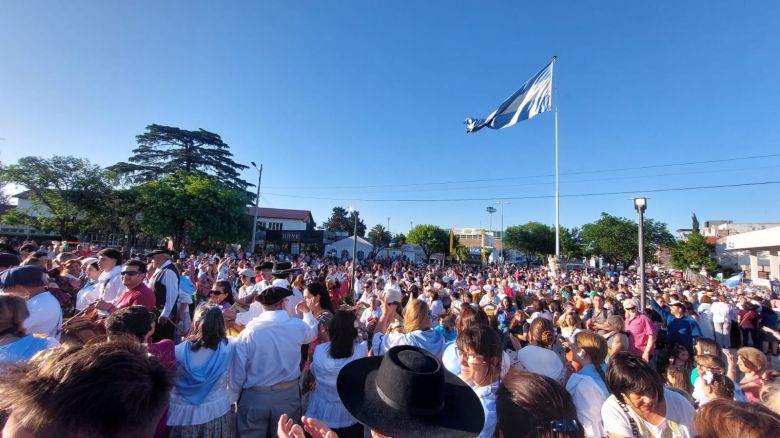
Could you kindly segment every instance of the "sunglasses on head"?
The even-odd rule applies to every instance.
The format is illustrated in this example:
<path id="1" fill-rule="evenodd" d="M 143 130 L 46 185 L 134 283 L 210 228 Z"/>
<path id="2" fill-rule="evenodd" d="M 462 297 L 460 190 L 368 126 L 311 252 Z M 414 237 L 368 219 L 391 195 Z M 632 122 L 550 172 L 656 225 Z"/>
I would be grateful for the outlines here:
<path id="1" fill-rule="evenodd" d="M 137 275 L 142 273 L 138 271 L 123 271 L 119 273 L 122 276 L 133 276 Z"/>

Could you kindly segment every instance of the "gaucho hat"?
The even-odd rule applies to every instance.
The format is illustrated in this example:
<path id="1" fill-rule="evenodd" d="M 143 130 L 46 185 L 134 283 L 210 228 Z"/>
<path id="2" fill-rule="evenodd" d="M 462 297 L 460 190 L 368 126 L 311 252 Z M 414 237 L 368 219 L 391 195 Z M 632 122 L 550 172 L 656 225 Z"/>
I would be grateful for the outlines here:
<path id="1" fill-rule="evenodd" d="M 351 415 L 366 426 L 384 435 L 400 438 L 409 437 L 473 437 L 479 435 L 484 425 L 484 411 L 475 392 L 459 378 L 445 369 L 441 361 L 435 356 L 421 348 L 406 345 L 392 348 L 383 356 L 358 359 L 343 367 L 337 378 L 337 388 L 340 399 Z"/>

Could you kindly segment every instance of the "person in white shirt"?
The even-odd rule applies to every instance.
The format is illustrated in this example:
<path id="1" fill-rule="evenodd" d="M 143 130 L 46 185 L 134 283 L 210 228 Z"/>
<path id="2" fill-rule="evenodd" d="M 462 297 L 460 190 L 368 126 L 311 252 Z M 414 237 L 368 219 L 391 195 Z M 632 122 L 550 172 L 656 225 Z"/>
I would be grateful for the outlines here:
<path id="1" fill-rule="evenodd" d="M 98 252 L 98 265 L 101 271 L 98 281 L 100 294 L 99 298 L 104 301 L 112 303 L 116 300 L 124 289 L 124 286 L 121 280 L 120 273 L 123 260 L 121 252 L 112 248 L 106 248 Z"/>
<path id="2" fill-rule="evenodd" d="M 84 285 L 78 292 L 75 307 L 77 311 L 82 311 L 88 307 L 91 304 L 99 299 L 100 293 L 98 279 L 101 272 L 96 261 L 85 266 L 85 276 L 87 281 Z"/>
<path id="3" fill-rule="evenodd" d="M 318 335 L 318 323 L 304 301 L 299 302 L 296 310 L 302 314 L 302 319 L 291 318 L 285 309 L 292 293 L 288 288 L 272 287 L 264 290 L 258 297 L 264 311 L 248 324 L 236 339 L 234 360 L 231 369 L 231 387 L 240 392 L 236 421 L 238 436 L 252 437 L 276 436 L 276 423 L 283 413 L 294 419 L 301 417 L 301 404 L 298 382 L 300 375 L 301 345 L 311 343 Z"/>
<path id="4" fill-rule="evenodd" d="M 336 312 L 328 326 L 329 341 L 318 345 L 314 351 L 311 366 L 311 371 L 316 381 L 316 386 L 310 397 L 306 413 L 307 417 L 317 418 L 330 428 L 339 436 L 345 437 L 354 436 L 363 436 L 363 426 L 353 417 L 349 413 L 340 401 L 336 386 L 338 376 L 341 369 L 350 362 L 367 356 L 368 352 L 367 342 L 357 343 L 358 332 L 355 327 L 355 317 L 353 312 L 341 310 Z"/>
<path id="5" fill-rule="evenodd" d="M 181 296 L 179 291 L 180 273 L 170 259 L 172 253 L 165 249 L 159 249 L 149 253 L 155 268 L 154 273 L 145 284 L 155 292 L 155 307 L 158 317 L 153 338 L 154 343 L 164 339 L 169 339 L 173 340 L 176 335 L 177 323 L 182 320 L 192 298 Z"/>
<path id="6" fill-rule="evenodd" d="M 261 280 L 255 283 L 253 295 L 257 295 L 261 293 L 265 288 L 271 287 L 274 279 L 271 274 L 274 264 L 271 262 L 263 262 L 262 264 L 255 267 L 255 274 L 259 271 Z"/>
<path id="7" fill-rule="evenodd" d="M 731 343 L 730 338 L 731 313 L 732 309 L 725 295 L 721 295 L 718 299 L 711 304 L 710 311 L 714 328 L 715 336 L 715 340 L 720 347 L 729 348 Z"/>
<path id="8" fill-rule="evenodd" d="M 373 296 L 369 296 L 370 302 L 370 307 L 363 310 L 359 322 L 361 327 L 369 333 L 369 335 L 372 335 L 376 324 L 379 320 L 382 313 L 381 308 L 379 305 L 379 299 Z"/>
<path id="9" fill-rule="evenodd" d="M 292 296 L 286 301 L 286 309 L 290 317 L 297 317 L 296 307 L 299 302 L 303 301 L 303 295 L 301 291 L 291 287 L 292 272 L 294 271 L 290 262 L 275 262 L 271 275 L 275 278 L 272 283 L 272 287 L 281 287 L 291 290 Z"/>
<path id="10" fill-rule="evenodd" d="M 604 430 L 610 438 L 636 437 L 663 438 L 692 438 L 697 435 L 694 424 L 695 408 L 683 395 L 665 388 L 663 378 L 654 370 L 652 366 L 640 357 L 623 351 L 611 358 L 607 374 L 607 385 L 613 392 L 604 403 L 601 412 Z"/>
<path id="11" fill-rule="evenodd" d="M 55 339 L 59 342 L 62 325 L 62 311 L 59 301 L 50 293 L 46 290 L 48 279 L 46 273 L 38 265 L 17 266 L 4 272 L 0 277 L 0 288 L 5 294 L 16 295 L 26 299 L 29 315 L 24 322 L 24 329 L 27 334 L 36 334 Z"/>

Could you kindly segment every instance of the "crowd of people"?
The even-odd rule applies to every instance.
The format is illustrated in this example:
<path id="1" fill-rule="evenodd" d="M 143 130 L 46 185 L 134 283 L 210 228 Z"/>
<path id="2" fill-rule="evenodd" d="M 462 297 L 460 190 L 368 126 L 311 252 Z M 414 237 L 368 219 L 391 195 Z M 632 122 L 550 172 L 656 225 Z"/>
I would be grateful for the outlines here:
<path id="1" fill-rule="evenodd" d="M 510 264 L 478 266 L 414 263 L 405 260 L 365 261 L 354 266 L 316 255 L 186 253 L 160 248 L 145 252 L 108 248 L 92 251 L 26 242 L 0 244 L 0 421 L 5 422 L 3 436 L 126 437 L 403 437 L 425 435 L 447 437 L 773 437 L 780 426 L 780 372 L 771 368 L 778 351 L 780 299 L 773 292 L 754 288 L 699 284 L 659 271 L 647 278 L 647 307 L 642 308 L 635 271 L 579 269 L 570 271 Z"/>

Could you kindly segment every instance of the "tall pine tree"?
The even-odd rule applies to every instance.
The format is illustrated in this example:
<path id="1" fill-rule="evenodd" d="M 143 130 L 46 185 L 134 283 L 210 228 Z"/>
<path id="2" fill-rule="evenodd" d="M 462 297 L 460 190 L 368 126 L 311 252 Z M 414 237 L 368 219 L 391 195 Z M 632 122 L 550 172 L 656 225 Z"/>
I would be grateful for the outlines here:
<path id="1" fill-rule="evenodd" d="M 245 192 L 251 184 L 241 179 L 238 172 L 249 167 L 235 162 L 228 146 L 219 135 L 205 130 L 189 131 L 174 127 L 153 124 L 146 127 L 146 133 L 136 136 L 137 145 L 127 163 L 122 161 L 108 168 L 117 174 L 135 184 L 157 181 L 162 178 L 172 176 L 178 172 L 183 172 L 188 175 L 214 177 L 225 187 Z"/>

